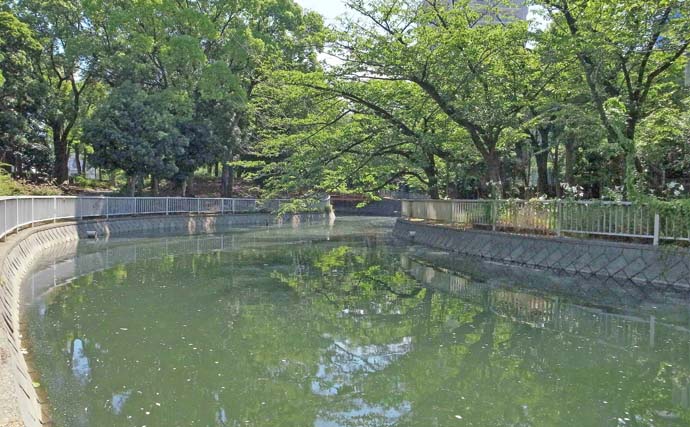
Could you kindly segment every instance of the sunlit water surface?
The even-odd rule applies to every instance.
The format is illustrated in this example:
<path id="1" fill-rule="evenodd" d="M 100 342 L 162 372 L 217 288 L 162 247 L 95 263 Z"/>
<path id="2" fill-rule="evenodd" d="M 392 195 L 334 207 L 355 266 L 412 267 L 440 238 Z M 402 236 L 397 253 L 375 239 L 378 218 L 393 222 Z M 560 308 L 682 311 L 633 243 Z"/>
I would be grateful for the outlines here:
<path id="1" fill-rule="evenodd" d="M 35 294 L 25 313 L 35 363 L 41 373 L 40 388 L 48 395 L 57 427 L 162 426 L 625 426 L 689 426 L 690 339 L 688 306 L 676 298 L 647 297 L 645 288 L 602 290 L 600 285 L 588 285 L 583 278 L 530 279 L 547 273 L 522 273 L 473 261 L 450 261 L 442 254 L 397 244 L 389 239 L 390 220 L 356 218 L 337 220 L 335 224 L 238 231 L 222 235 L 82 244 L 77 258 L 49 263 L 26 284 Z M 54 274 L 67 265 L 76 276 L 66 284 Z M 554 291 L 549 281 L 568 284 L 568 292 Z M 584 296 L 569 290 L 582 287 Z"/>

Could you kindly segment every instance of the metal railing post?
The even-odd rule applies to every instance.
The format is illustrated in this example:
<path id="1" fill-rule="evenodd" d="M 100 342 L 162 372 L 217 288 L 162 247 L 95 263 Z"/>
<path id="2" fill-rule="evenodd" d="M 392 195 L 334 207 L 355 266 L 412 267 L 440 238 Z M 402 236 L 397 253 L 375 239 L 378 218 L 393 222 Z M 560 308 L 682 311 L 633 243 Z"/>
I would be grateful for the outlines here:
<path id="1" fill-rule="evenodd" d="M 105 200 L 105 215 L 106 219 L 109 218 L 109 197 L 106 197 Z"/>
<path id="2" fill-rule="evenodd" d="M 653 243 L 654 247 L 659 245 L 660 237 L 660 217 L 658 212 L 656 212 L 654 216 L 654 228 Z"/>
<path id="3" fill-rule="evenodd" d="M 7 200 L 3 200 L 3 217 L 2 240 L 3 242 L 6 241 L 6 236 L 8 231 L 7 226 Z"/>
<path id="4" fill-rule="evenodd" d="M 233 199 L 235 198 L 231 199 L 231 206 L 232 214 L 235 214 L 235 199 Z"/>
<path id="5" fill-rule="evenodd" d="M 222 198 L 220 200 L 221 207 L 221 211 L 220 212 L 222 216 L 224 213 L 224 200 L 226 199 Z"/>
<path id="6" fill-rule="evenodd" d="M 166 199 L 166 209 L 165 214 L 166 216 L 169 215 L 170 209 L 170 205 L 169 207 L 170 202 L 170 198 L 168 196 Z"/>
<path id="7" fill-rule="evenodd" d="M 35 216 L 35 205 L 34 201 L 35 199 L 33 197 L 29 200 L 31 200 L 31 220 L 30 227 L 32 227 L 34 226 Z"/>
<path id="8" fill-rule="evenodd" d="M 558 237 L 561 237 L 562 232 L 561 227 L 561 218 L 562 206 L 562 202 L 563 201 L 559 200 L 556 203 L 556 233 Z"/>
<path id="9" fill-rule="evenodd" d="M 489 203 L 491 203 L 491 215 L 492 231 L 496 231 L 497 225 L 497 212 L 496 205 L 497 201 L 493 200 Z"/>
<path id="10" fill-rule="evenodd" d="M 197 199 L 197 213 L 200 214 L 201 212 L 201 199 Z"/>
<path id="11" fill-rule="evenodd" d="M 19 231 L 19 223 L 20 225 L 19 218 L 19 203 L 20 199 L 16 198 L 15 197 L 16 216 L 15 221 L 16 225 L 15 229 L 15 233 L 18 233 Z"/>
<path id="12" fill-rule="evenodd" d="M 56 223 L 57 219 L 57 213 L 58 215 L 57 208 L 57 197 L 53 197 L 53 223 Z"/>

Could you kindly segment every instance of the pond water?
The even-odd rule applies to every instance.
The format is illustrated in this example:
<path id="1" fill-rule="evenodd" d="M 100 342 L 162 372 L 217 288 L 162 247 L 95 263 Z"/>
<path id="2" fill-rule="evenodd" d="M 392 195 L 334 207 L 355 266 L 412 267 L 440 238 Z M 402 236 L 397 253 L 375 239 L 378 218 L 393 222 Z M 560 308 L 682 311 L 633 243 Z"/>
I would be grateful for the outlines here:
<path id="1" fill-rule="evenodd" d="M 398 244 L 389 237 L 392 221 L 384 219 L 344 218 L 334 224 L 237 231 L 224 235 L 83 243 L 77 257 L 46 263 L 26 284 L 34 295 L 24 314 L 34 362 L 41 374 L 40 387 L 48 395 L 57 427 L 160 426 L 594 426 L 689 426 L 690 340 L 688 304 L 680 297 L 617 284 L 591 283 L 583 278 L 562 278 L 468 260 L 450 259 L 442 253 Z"/>

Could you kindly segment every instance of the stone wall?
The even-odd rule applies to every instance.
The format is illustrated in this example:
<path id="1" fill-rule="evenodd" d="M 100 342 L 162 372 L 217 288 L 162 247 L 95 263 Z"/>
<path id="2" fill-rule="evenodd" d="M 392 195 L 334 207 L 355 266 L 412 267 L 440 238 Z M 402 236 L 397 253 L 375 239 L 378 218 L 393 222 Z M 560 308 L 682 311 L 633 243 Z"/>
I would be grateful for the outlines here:
<path id="1" fill-rule="evenodd" d="M 212 233 L 226 231 L 235 226 L 264 226 L 289 221 L 310 222 L 326 220 L 326 214 L 303 214 L 278 218 L 269 214 L 249 214 L 245 215 L 203 216 L 171 216 L 137 217 L 50 224 L 27 229 L 7 238 L 6 242 L 0 243 L 0 427 L 13 427 L 18 426 L 35 427 L 50 424 L 49 411 L 34 389 L 30 370 L 24 357 L 20 329 L 20 300 L 21 285 L 42 253 L 61 247 L 61 252 L 72 250 L 76 251 L 78 240 L 95 235 L 100 239 L 117 236 L 125 236 L 129 233 L 157 235 L 166 233 L 178 235 Z"/>
<path id="2" fill-rule="evenodd" d="M 607 241 L 520 235 L 505 233 L 475 230 L 465 230 L 398 219 L 394 229 L 394 235 L 404 240 L 461 254 L 475 256 L 508 264 L 553 270 L 566 273 L 631 281 L 640 284 L 651 284 L 663 286 L 672 286 L 678 289 L 690 290 L 690 250 L 676 247 L 656 247 L 649 245 L 620 243 Z"/>

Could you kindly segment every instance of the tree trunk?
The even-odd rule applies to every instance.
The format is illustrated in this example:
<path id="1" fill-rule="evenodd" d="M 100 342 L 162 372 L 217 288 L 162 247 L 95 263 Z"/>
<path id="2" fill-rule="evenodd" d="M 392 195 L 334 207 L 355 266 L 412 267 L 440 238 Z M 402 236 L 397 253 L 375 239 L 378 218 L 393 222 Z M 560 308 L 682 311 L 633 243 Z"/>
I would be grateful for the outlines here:
<path id="1" fill-rule="evenodd" d="M 535 154 L 535 158 L 537 169 L 537 190 L 539 194 L 548 194 L 548 151 L 541 151 Z"/>
<path id="2" fill-rule="evenodd" d="M 53 173 L 53 177 L 57 185 L 60 185 L 69 179 L 68 159 L 69 159 L 67 139 L 63 135 L 62 129 L 59 125 L 58 127 L 53 127 L 53 144 L 55 159 Z"/>
<path id="3" fill-rule="evenodd" d="M 555 195 L 560 197 L 560 155 L 559 144 L 555 144 L 554 149 L 553 171 L 552 186 L 551 190 L 549 195 L 551 196 Z"/>
<path id="4" fill-rule="evenodd" d="M 434 155 L 432 154 L 427 154 L 427 165 L 422 169 L 427 177 L 428 185 L 428 193 L 431 198 L 432 199 L 436 200 L 440 199 L 439 186 L 438 173 L 435 162 Z"/>
<path id="5" fill-rule="evenodd" d="M 80 155 L 79 150 L 77 147 L 74 152 L 75 152 L 75 161 L 77 168 L 77 174 L 79 175 L 83 175 L 83 171 L 80 159 Z"/>
<path id="6" fill-rule="evenodd" d="M 87 152 L 86 147 L 84 147 L 84 151 L 82 157 L 82 171 L 85 176 L 87 175 Z"/>
<path id="7" fill-rule="evenodd" d="M 187 191 L 192 195 L 194 195 L 194 177 L 195 176 L 191 175 L 187 178 Z"/>
<path id="8" fill-rule="evenodd" d="M 136 189 L 138 180 L 138 176 L 134 175 L 130 176 L 128 176 L 128 190 L 130 197 L 135 197 L 136 193 Z"/>
<path id="9" fill-rule="evenodd" d="M 487 152 L 485 159 L 487 170 L 486 178 L 489 189 L 489 193 L 491 197 L 503 197 L 503 186 L 501 178 L 501 162 L 499 154 L 494 150 Z"/>
<path id="10" fill-rule="evenodd" d="M 439 183 L 438 178 L 434 169 L 427 168 L 423 169 L 428 180 L 428 194 L 430 198 L 436 200 L 440 199 L 439 187 Z"/>
<path id="11" fill-rule="evenodd" d="M 565 182 L 570 186 L 574 186 L 574 178 L 575 156 L 575 145 L 572 140 L 568 139 L 565 143 Z"/>
<path id="12" fill-rule="evenodd" d="M 637 156 L 634 138 L 635 138 L 636 127 L 639 120 L 639 114 L 634 110 L 629 113 L 624 131 L 624 135 L 625 139 L 622 143 L 624 153 L 622 162 L 625 190 L 626 199 L 630 199 L 637 191 L 635 187 L 636 182 L 635 177 L 643 173 L 643 168 L 641 162 Z"/>
<path id="13" fill-rule="evenodd" d="M 23 176 L 24 171 L 23 168 L 23 160 L 21 155 L 14 155 L 14 167 L 15 165 L 14 171 L 13 171 L 16 176 Z"/>
<path id="14" fill-rule="evenodd" d="M 514 149 L 517 161 L 513 169 L 514 180 L 519 191 L 520 198 L 526 198 L 528 192 L 529 182 L 529 166 L 531 162 L 532 155 L 531 154 L 531 150 L 528 150 L 528 144 L 524 143 L 516 143 Z"/>
<path id="15" fill-rule="evenodd" d="M 181 197 L 187 197 L 187 181 L 186 179 L 182 181 L 180 185 L 181 189 Z"/>
<path id="16" fill-rule="evenodd" d="M 159 194 L 159 187 L 160 181 L 158 177 L 152 175 L 151 182 L 152 196 L 158 196 Z"/>
<path id="17" fill-rule="evenodd" d="M 221 179 L 222 183 L 221 196 L 225 198 L 230 198 L 233 194 L 233 184 L 234 186 L 233 178 L 234 172 L 232 167 L 226 162 L 224 162 L 222 170 L 222 177 Z"/>
<path id="18" fill-rule="evenodd" d="M 538 127 L 536 134 L 531 134 L 530 138 L 535 155 L 535 161 L 537 168 L 537 192 L 540 194 L 549 194 L 548 164 L 549 148 L 549 129 L 544 127 Z"/>

